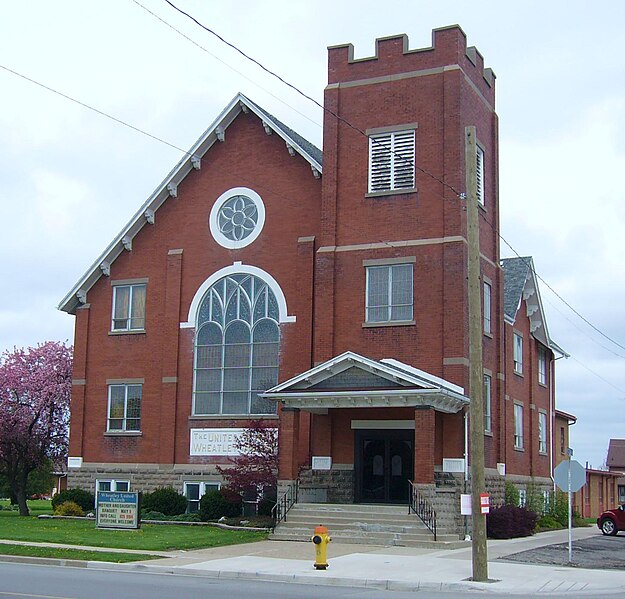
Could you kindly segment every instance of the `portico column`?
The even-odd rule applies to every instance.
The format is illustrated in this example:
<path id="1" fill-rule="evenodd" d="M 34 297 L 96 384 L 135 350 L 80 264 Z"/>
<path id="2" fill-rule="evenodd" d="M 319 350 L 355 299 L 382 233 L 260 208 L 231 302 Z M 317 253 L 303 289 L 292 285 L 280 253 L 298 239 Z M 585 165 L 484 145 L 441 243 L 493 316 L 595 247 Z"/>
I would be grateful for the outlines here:
<path id="1" fill-rule="evenodd" d="M 298 477 L 298 445 L 300 414 L 299 409 L 287 408 L 282 408 L 280 415 L 279 434 L 278 438 L 279 448 L 279 468 L 278 477 L 279 481 L 295 481 Z"/>
<path id="2" fill-rule="evenodd" d="M 434 461 L 435 439 L 435 410 L 429 407 L 415 409 L 415 440 L 414 483 L 429 484 L 434 483 Z"/>

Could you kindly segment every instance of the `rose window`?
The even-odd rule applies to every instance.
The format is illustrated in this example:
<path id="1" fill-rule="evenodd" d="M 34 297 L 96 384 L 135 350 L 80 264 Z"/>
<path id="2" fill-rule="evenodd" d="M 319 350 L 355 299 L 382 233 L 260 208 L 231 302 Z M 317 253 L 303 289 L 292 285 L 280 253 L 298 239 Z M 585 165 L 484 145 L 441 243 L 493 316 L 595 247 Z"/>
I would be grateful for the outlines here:
<path id="1" fill-rule="evenodd" d="M 223 204 L 218 213 L 218 224 L 220 232 L 228 239 L 232 241 L 240 241 L 248 237 L 254 230 L 258 222 L 258 211 L 254 202 L 248 197 L 242 195 L 238 195 L 231 198 Z"/>

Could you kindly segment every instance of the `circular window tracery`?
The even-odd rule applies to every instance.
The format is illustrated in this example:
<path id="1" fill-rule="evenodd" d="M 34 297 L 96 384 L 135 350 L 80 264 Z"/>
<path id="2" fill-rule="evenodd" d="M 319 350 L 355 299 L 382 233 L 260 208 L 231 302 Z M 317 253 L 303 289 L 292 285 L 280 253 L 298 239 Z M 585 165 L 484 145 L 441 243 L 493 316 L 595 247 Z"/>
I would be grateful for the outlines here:
<path id="1" fill-rule="evenodd" d="M 215 240 L 224 247 L 231 249 L 236 249 L 244 247 L 250 244 L 259 236 L 263 226 L 265 216 L 264 205 L 259 195 L 251 189 L 239 187 L 228 190 L 219 197 L 213 206 L 209 220 L 210 230 Z"/>

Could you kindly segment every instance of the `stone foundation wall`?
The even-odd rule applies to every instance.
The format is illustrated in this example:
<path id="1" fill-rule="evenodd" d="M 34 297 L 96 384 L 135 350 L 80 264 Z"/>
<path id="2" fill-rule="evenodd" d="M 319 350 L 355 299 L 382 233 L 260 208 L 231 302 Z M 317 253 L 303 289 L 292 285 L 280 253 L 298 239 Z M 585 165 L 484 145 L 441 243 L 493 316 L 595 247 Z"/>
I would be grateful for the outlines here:
<path id="1" fill-rule="evenodd" d="M 222 478 L 212 465 L 188 465 L 160 466 L 135 464 L 131 465 L 93 464 L 84 464 L 80 469 L 69 469 L 67 476 L 67 488 L 80 488 L 91 492 L 95 491 L 96 480 L 128 480 L 132 491 L 150 492 L 160 487 L 172 487 L 182 494 L 185 482 L 201 481 L 208 482 L 221 482 Z"/>
<path id="2" fill-rule="evenodd" d="M 342 504 L 349 504 L 354 502 L 354 473 L 353 469 L 334 469 L 330 470 L 305 470 L 300 473 L 300 485 L 299 490 L 301 502 L 322 502 Z"/>

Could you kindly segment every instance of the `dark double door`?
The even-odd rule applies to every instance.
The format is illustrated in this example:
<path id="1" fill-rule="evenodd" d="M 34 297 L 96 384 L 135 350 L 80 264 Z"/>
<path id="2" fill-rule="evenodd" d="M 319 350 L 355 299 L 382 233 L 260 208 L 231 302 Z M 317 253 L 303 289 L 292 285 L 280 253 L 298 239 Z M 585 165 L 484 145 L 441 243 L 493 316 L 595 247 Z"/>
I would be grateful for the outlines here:
<path id="1" fill-rule="evenodd" d="M 414 430 L 356 430 L 355 445 L 355 464 L 356 478 L 355 501 L 361 503 L 403 503 L 408 500 L 409 492 L 409 480 L 413 478 L 414 460 Z"/>

